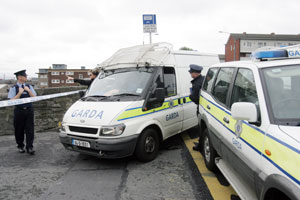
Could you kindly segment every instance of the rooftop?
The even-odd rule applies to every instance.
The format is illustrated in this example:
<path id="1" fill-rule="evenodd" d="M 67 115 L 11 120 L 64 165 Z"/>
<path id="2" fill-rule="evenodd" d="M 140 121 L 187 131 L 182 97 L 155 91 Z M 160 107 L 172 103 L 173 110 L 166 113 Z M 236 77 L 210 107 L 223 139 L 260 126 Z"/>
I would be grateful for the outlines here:
<path id="1" fill-rule="evenodd" d="M 231 33 L 230 36 L 231 37 L 235 38 L 233 39 L 251 40 L 269 40 L 286 41 L 300 41 L 300 34 L 295 35 L 277 34 L 273 33 L 269 34 L 250 34 L 243 32 L 245 33 Z"/>

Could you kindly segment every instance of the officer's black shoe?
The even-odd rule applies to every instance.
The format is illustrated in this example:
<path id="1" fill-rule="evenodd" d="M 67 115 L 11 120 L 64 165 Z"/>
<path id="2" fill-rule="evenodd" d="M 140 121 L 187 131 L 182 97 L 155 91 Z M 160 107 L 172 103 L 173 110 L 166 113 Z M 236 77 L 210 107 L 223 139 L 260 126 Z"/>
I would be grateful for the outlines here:
<path id="1" fill-rule="evenodd" d="M 28 154 L 29 152 L 30 155 L 34 155 L 35 154 L 35 150 L 32 148 L 26 148 Z"/>
<path id="2" fill-rule="evenodd" d="M 193 145 L 193 150 L 196 151 L 200 151 L 201 148 L 198 142 L 194 147 Z"/>
<path id="3" fill-rule="evenodd" d="M 24 153 L 25 152 L 24 147 L 18 147 L 19 154 L 20 153 Z"/>

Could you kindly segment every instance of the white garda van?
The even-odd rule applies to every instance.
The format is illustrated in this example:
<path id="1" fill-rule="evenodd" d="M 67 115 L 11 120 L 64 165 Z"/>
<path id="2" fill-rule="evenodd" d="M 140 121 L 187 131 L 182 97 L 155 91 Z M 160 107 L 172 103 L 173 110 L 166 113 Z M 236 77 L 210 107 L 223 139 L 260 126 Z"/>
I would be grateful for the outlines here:
<path id="1" fill-rule="evenodd" d="M 129 156 L 135 154 L 138 159 L 142 161 L 149 161 L 154 159 L 158 154 L 160 142 L 187 129 L 197 126 L 198 122 L 196 114 L 196 106 L 189 98 L 191 83 L 191 78 L 188 72 L 190 64 L 197 64 L 204 67 L 204 73 L 209 65 L 219 62 L 218 56 L 213 54 L 205 54 L 192 51 L 173 51 L 171 45 L 166 43 L 156 43 L 158 44 L 136 46 L 122 49 L 117 52 L 110 58 L 101 64 L 102 71 L 94 81 L 83 97 L 72 105 L 65 114 L 62 123 L 60 134 L 60 139 L 62 143 L 67 149 L 104 158 L 117 158 Z"/>

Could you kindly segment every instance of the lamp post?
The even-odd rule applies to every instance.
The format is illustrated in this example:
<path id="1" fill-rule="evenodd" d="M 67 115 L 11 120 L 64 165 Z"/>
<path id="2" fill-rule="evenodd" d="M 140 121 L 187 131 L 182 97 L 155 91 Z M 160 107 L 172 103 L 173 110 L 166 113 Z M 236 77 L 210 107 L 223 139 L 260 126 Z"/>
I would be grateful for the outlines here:
<path id="1" fill-rule="evenodd" d="M 160 35 L 157 33 L 153 33 L 153 35 L 150 31 L 149 35 L 150 39 L 149 37 L 150 40 L 150 44 L 152 44 L 152 36 L 155 35 Z M 143 39 L 143 46 L 145 43 L 144 39 L 146 35 L 146 34 L 144 34 Z"/>
<path id="2" fill-rule="evenodd" d="M 234 44 L 233 48 L 234 54 L 233 59 L 235 62 L 236 58 L 236 42 L 235 38 L 233 38 L 234 40 Z M 229 34 L 230 36 L 231 33 L 223 31 L 217 31 L 220 33 Z"/>

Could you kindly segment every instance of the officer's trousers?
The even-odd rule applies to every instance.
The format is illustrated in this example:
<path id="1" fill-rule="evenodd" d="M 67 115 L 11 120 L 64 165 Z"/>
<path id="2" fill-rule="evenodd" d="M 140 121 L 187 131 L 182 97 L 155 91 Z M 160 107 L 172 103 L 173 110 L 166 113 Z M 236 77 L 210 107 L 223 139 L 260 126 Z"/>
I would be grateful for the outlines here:
<path id="1" fill-rule="evenodd" d="M 33 147 L 34 135 L 34 111 L 33 107 L 27 107 L 26 109 L 15 107 L 14 112 L 14 119 L 15 137 L 18 147 L 24 147 L 24 133 L 26 136 L 26 148 L 31 148 Z"/>

